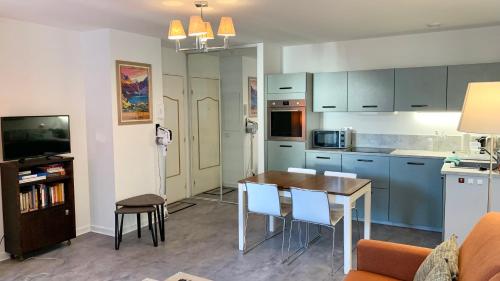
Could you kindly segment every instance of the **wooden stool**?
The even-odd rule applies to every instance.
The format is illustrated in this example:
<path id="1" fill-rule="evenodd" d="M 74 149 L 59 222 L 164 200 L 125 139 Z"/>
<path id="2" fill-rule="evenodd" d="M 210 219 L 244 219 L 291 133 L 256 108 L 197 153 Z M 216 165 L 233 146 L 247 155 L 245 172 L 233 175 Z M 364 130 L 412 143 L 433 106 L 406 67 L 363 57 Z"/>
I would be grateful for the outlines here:
<path id="1" fill-rule="evenodd" d="M 141 238 L 141 229 L 140 216 L 143 212 L 148 214 L 148 221 L 149 229 L 151 232 L 153 243 L 156 248 L 158 244 L 157 235 L 157 228 L 153 221 L 152 215 L 154 215 L 154 220 L 156 220 L 156 208 L 152 206 L 147 207 L 123 207 L 115 209 L 115 249 L 118 250 L 122 239 L 123 228 L 124 214 L 137 214 L 137 223 L 138 237 Z M 119 216 L 121 213 L 121 221 L 119 224 Z"/>
<path id="2" fill-rule="evenodd" d="M 165 241 L 165 228 L 164 215 L 165 217 L 164 211 L 165 199 L 159 195 L 153 194 L 143 194 L 145 195 L 140 195 L 124 199 L 116 202 L 116 206 L 129 207 L 145 207 L 152 206 L 156 207 L 156 211 L 158 219 L 158 225 L 160 233 L 160 237 L 161 241 Z M 140 222 L 140 216 L 138 216 L 138 225 Z M 137 235 L 140 237 L 140 230 Z"/>

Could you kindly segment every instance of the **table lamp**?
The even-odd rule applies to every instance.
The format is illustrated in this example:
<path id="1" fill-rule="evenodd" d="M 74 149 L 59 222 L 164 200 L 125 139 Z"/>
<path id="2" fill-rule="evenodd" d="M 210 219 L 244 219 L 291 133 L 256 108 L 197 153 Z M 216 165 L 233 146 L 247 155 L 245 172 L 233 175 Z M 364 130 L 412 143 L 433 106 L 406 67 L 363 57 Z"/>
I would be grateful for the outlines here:
<path id="1" fill-rule="evenodd" d="M 500 82 L 473 82 L 468 84 L 466 95 L 462 110 L 462 113 L 458 127 L 458 131 L 462 132 L 484 134 L 488 134 L 491 136 L 490 145 L 490 165 L 488 183 L 488 204 L 487 209 L 489 213 L 491 211 L 492 183 L 493 153 L 493 142 L 495 134 L 500 134 L 500 118 L 496 117 L 500 114 Z"/>

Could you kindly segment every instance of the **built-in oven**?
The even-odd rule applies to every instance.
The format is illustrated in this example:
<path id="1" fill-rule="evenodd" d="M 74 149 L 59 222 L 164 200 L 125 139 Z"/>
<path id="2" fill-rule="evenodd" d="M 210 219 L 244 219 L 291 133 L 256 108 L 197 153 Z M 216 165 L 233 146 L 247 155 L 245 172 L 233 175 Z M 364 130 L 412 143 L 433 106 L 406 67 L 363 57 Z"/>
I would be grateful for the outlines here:
<path id="1" fill-rule="evenodd" d="M 295 141 L 306 141 L 306 102 L 303 98 L 298 100 L 272 100 L 268 101 L 267 106 L 268 110 L 267 114 L 268 122 L 268 140 Z"/>
<path id="2" fill-rule="evenodd" d="M 312 146 L 315 148 L 347 148 L 351 147 L 352 142 L 351 137 L 351 129 L 345 128 L 347 129 L 327 130 L 313 130 L 312 135 L 313 140 L 312 141 Z"/>

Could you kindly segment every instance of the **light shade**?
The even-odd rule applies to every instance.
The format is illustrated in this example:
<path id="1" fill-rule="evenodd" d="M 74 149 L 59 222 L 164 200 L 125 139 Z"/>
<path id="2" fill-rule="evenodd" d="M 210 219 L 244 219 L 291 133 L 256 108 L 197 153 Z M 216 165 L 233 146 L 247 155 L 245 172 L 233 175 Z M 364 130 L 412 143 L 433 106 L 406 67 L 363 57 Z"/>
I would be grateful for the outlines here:
<path id="1" fill-rule="evenodd" d="M 458 128 L 458 131 L 471 133 L 486 134 L 500 134 L 500 120 L 498 116 L 500 113 L 500 82 L 475 82 L 468 84 L 467 91 Z"/>
<path id="2" fill-rule="evenodd" d="M 236 36 L 235 30 L 232 19 L 231 17 L 221 17 L 221 18 L 218 30 L 218 35 L 221 36 L 231 37 L 232 36 Z"/>
<path id="3" fill-rule="evenodd" d="M 175 40 L 183 39 L 186 38 L 186 35 L 181 21 L 179 20 L 172 20 L 170 23 L 168 35 L 168 39 Z"/>
<path id="4" fill-rule="evenodd" d="M 210 22 L 205 22 L 205 29 L 207 33 L 203 35 L 202 34 L 200 38 L 202 41 L 206 41 L 209 40 L 214 39 L 214 36 L 212 28 Z"/>
<path id="5" fill-rule="evenodd" d="M 204 34 L 206 34 L 206 29 L 205 24 L 202 19 L 201 16 L 191 16 L 190 19 L 189 24 L 188 35 L 191 36 L 200 36 Z"/>

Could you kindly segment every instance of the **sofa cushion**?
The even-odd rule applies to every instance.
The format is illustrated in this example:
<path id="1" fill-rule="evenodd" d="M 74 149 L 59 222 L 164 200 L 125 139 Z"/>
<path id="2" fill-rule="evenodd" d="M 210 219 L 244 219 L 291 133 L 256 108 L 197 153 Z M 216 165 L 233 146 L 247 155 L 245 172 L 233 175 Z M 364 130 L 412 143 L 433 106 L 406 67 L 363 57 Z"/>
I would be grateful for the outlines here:
<path id="1" fill-rule="evenodd" d="M 445 241 L 438 246 L 431 252 L 420 266 L 415 275 L 414 281 L 424 281 L 432 270 L 435 267 L 444 260 L 446 261 L 449 268 L 450 273 L 453 278 L 458 274 L 458 255 L 459 251 L 455 235 L 452 235 L 449 239 Z"/>
<path id="2" fill-rule="evenodd" d="M 377 274 L 364 271 L 355 271 L 353 270 L 348 274 L 344 280 L 345 281 L 401 281 L 398 279 L 396 279 L 382 275 Z"/>
<path id="3" fill-rule="evenodd" d="M 500 266 L 500 213 L 496 212 L 491 212 L 484 216 L 475 226 L 466 238 L 460 248 L 459 263 L 459 277 L 460 281 L 480 281 L 499 280 Z"/>
<path id="4" fill-rule="evenodd" d="M 444 259 L 437 260 L 434 267 L 429 273 L 425 279 L 425 281 L 452 281 L 452 278 L 447 261 L 443 258 Z"/>

